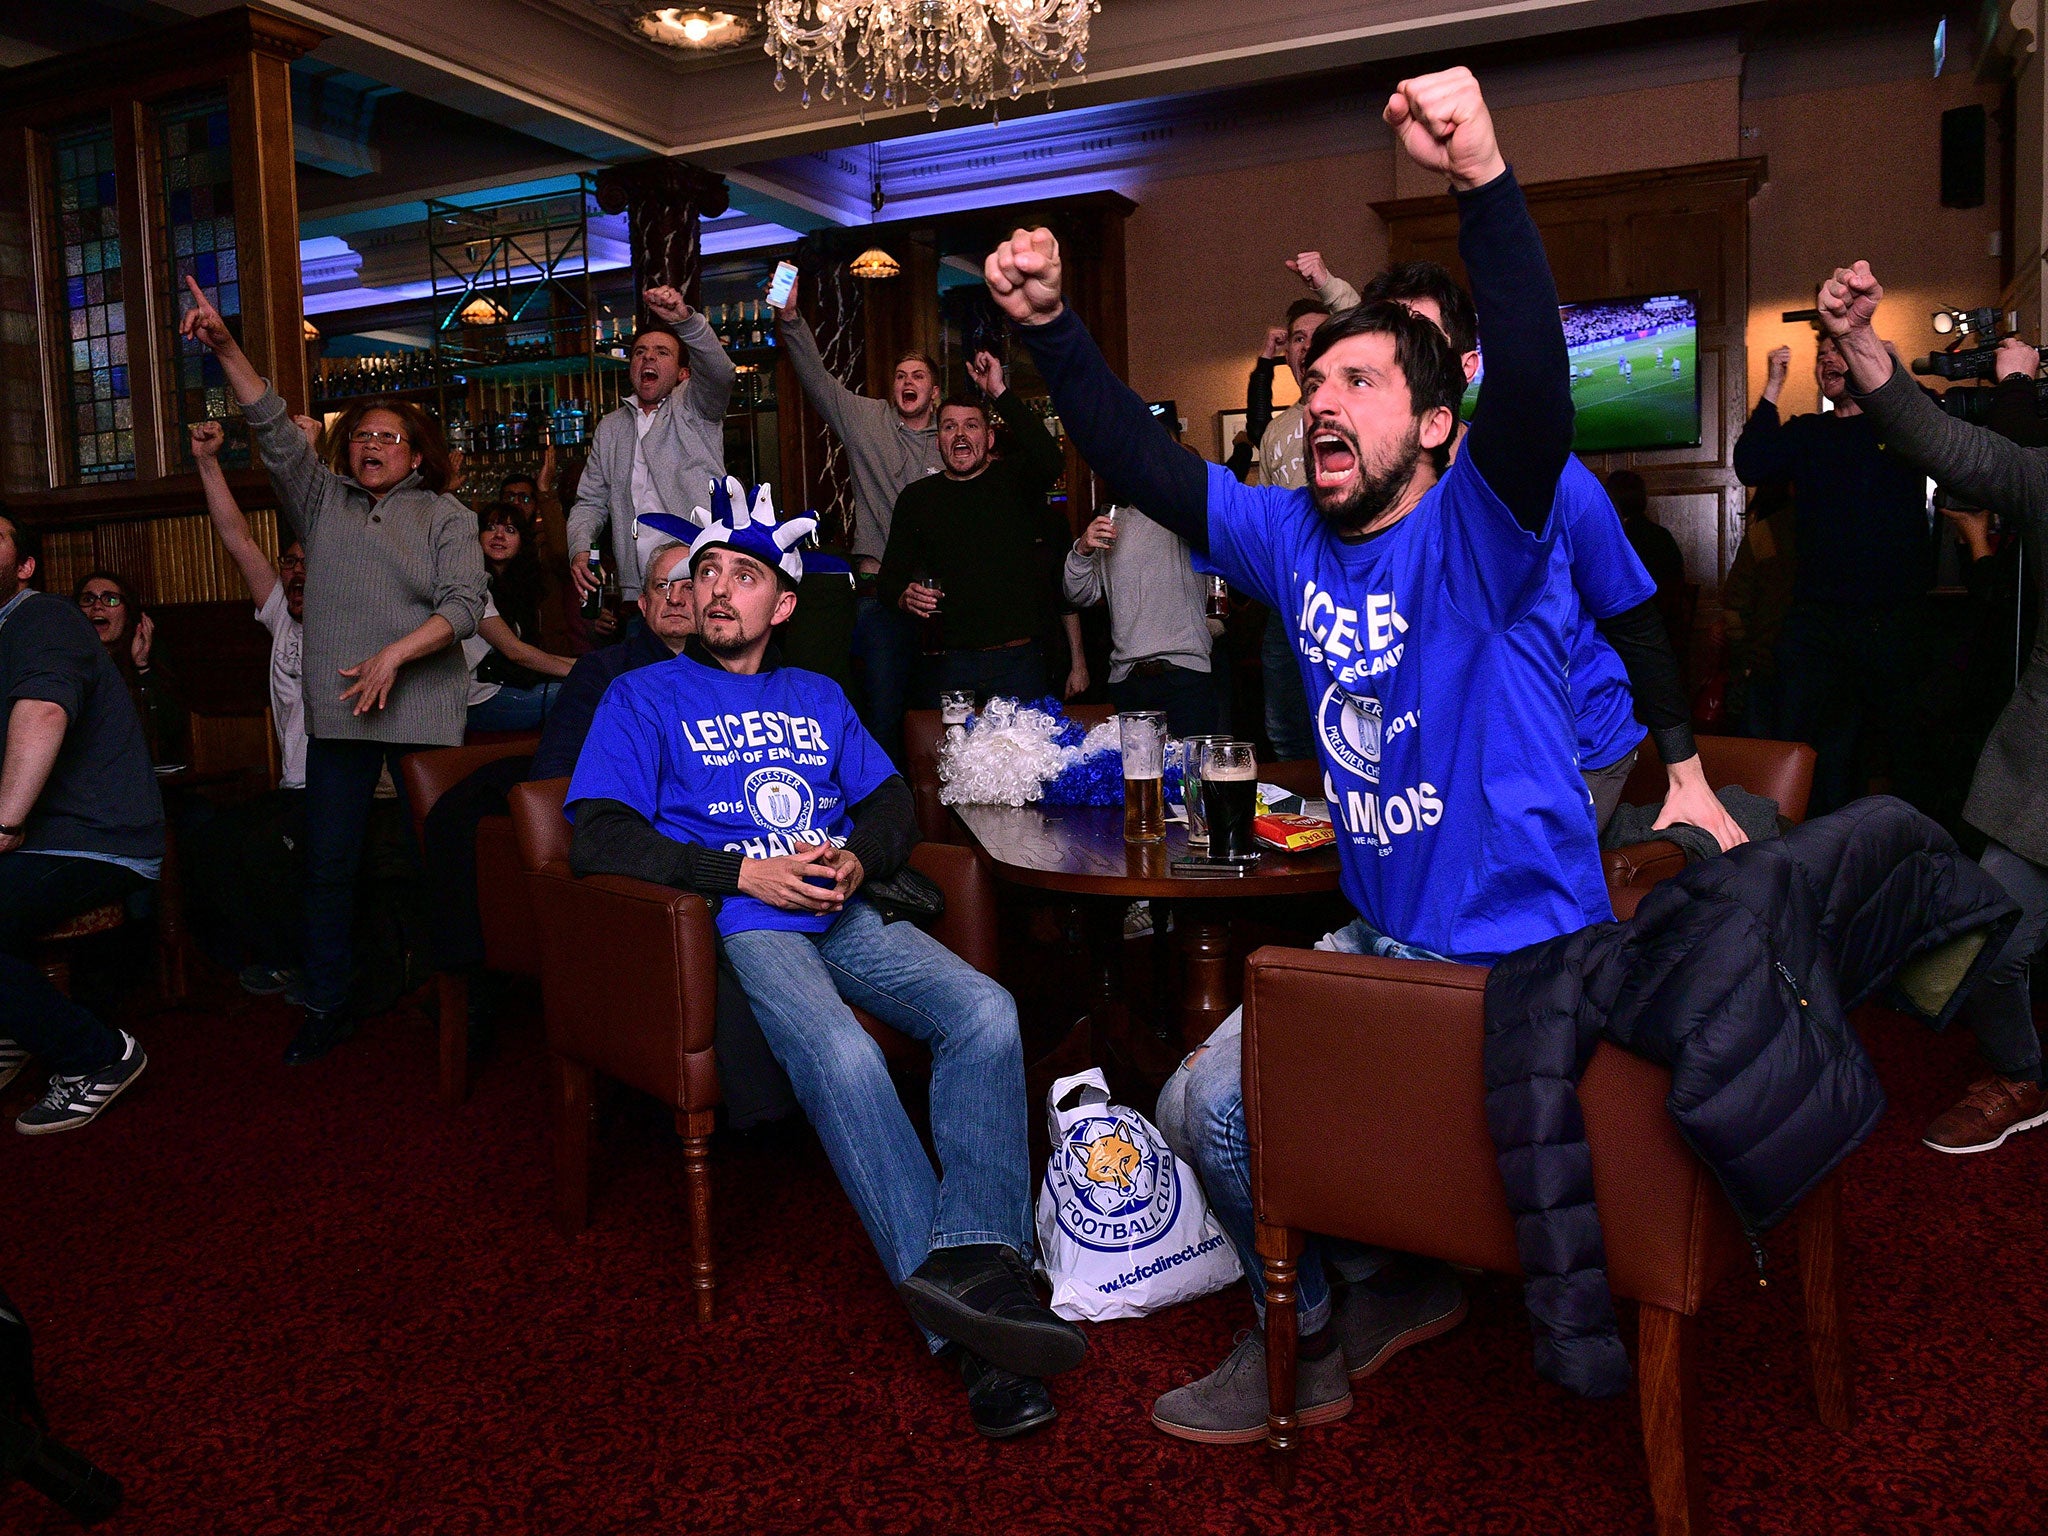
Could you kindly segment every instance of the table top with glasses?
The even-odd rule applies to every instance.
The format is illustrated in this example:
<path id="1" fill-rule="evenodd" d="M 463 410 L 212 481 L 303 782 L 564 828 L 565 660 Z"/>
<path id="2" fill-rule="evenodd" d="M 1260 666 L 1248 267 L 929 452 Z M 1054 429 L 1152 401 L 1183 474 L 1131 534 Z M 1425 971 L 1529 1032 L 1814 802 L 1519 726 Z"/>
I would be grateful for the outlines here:
<path id="1" fill-rule="evenodd" d="M 1169 822 L 1163 842 L 1126 843 L 1123 807 L 1022 807 L 955 805 L 952 809 L 992 862 L 997 877 L 1010 883 L 1074 895 L 1114 896 L 1124 899 L 1243 899 L 1251 896 L 1317 894 L 1338 888 L 1339 862 L 1334 846 L 1295 856 L 1264 850 L 1242 877 L 1176 874 L 1170 862 L 1190 856 L 1184 823 Z"/>

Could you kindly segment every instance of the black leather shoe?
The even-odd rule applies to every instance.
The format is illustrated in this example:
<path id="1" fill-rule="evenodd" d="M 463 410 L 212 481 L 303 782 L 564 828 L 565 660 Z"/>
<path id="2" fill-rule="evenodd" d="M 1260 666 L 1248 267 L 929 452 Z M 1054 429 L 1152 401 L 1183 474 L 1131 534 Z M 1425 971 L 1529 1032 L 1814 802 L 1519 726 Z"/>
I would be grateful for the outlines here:
<path id="1" fill-rule="evenodd" d="M 1057 1412 L 1043 1381 L 998 1368 L 970 1352 L 960 1351 L 960 1374 L 967 1388 L 970 1413 L 974 1425 L 983 1436 L 998 1440 L 1018 1437 L 1053 1421 Z"/>
<path id="2" fill-rule="evenodd" d="M 354 1035 L 358 1022 L 345 1010 L 326 1012 L 307 1009 L 301 1026 L 284 1052 L 284 1062 L 289 1065 L 303 1064 L 322 1058 Z"/>
<path id="3" fill-rule="evenodd" d="M 1003 1245 L 982 1244 L 934 1250 L 920 1267 L 899 1285 L 899 1294 L 917 1322 L 1003 1370 L 1034 1379 L 1051 1376 L 1080 1365 L 1085 1353 L 1085 1337 L 1078 1327 L 1061 1319 L 1035 1295 L 1026 1265 L 1015 1250 Z"/>

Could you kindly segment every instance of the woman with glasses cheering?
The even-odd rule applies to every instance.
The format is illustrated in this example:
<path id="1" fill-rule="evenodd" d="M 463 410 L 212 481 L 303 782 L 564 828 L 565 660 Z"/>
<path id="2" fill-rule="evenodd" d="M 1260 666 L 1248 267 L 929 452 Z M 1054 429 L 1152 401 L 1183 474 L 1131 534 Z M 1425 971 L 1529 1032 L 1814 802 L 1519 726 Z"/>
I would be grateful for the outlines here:
<path id="1" fill-rule="evenodd" d="M 188 760 L 189 716 L 176 683 L 154 648 L 154 625 L 131 586 L 122 576 L 105 569 L 94 569 L 76 582 L 73 598 L 85 618 L 91 623 L 120 673 L 141 720 L 152 765 L 182 764 Z"/>
<path id="2" fill-rule="evenodd" d="M 307 554 L 303 671 L 307 726 L 306 1020 L 286 1052 L 287 1062 L 309 1061 L 327 1053 L 354 1032 L 347 1005 L 352 966 L 353 894 L 376 784 L 385 766 L 399 784 L 398 761 L 414 749 L 461 744 L 470 679 L 459 644 L 475 633 L 484 608 L 485 572 L 474 514 L 449 494 L 450 456 L 434 421 L 410 402 L 376 399 L 354 404 L 335 424 L 336 468 L 322 464 L 279 396 L 258 376 L 214 305 L 188 277 L 193 304 L 181 319 L 181 334 L 214 352 L 250 426 L 251 437 Z"/>

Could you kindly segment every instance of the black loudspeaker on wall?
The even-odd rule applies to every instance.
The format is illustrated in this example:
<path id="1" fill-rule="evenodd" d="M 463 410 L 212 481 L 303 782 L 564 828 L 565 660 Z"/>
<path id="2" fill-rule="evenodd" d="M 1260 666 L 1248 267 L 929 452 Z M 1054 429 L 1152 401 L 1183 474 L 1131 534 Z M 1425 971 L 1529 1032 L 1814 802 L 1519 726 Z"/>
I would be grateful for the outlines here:
<path id="1" fill-rule="evenodd" d="M 1982 104 L 1954 108 L 1944 112 L 1941 119 L 1941 203 L 1947 208 L 1973 208 L 1982 206 L 1986 199 L 1986 154 L 1987 112 Z"/>

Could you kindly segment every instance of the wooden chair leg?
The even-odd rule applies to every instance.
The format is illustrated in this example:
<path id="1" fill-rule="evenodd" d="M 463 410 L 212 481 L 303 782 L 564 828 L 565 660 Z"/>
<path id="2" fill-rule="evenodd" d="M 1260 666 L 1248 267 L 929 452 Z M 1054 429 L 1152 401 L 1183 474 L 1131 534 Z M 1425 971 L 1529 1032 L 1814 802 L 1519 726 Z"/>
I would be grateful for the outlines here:
<path id="1" fill-rule="evenodd" d="M 457 1109 L 465 1102 L 468 1088 L 468 977 L 462 973 L 445 971 L 436 973 L 436 988 L 439 1010 L 439 1060 L 440 1094 L 443 1106 Z"/>
<path id="2" fill-rule="evenodd" d="M 1268 1227 L 1262 1223 L 1256 1228 L 1256 1246 L 1263 1263 L 1269 1402 L 1267 1445 L 1272 1453 L 1292 1453 L 1299 1449 L 1299 1426 L 1296 1411 L 1298 1356 L 1297 1264 L 1305 1242 L 1301 1233 L 1289 1229 Z M 1283 1483 L 1292 1479 L 1292 1455 L 1283 1454 L 1276 1467 Z"/>
<path id="3" fill-rule="evenodd" d="M 1695 1357 L 1696 1319 L 1645 1303 L 1639 1309 L 1639 1386 L 1644 1440 L 1657 1536 L 1699 1536 L 1704 1530 L 1704 1484 L 1699 1458 L 1697 1383 Z"/>
<path id="4" fill-rule="evenodd" d="M 588 1225 L 592 1070 L 588 1066 L 555 1054 L 552 1058 L 554 1085 L 555 1224 L 563 1237 L 574 1237 Z"/>
<path id="5" fill-rule="evenodd" d="M 1800 1208 L 1798 1237 L 1807 1347 L 1818 1414 L 1824 1425 L 1839 1432 L 1851 1429 L 1854 1418 L 1853 1392 L 1849 1367 L 1845 1288 L 1846 1250 L 1841 1221 L 1841 1178 L 1839 1170 L 1808 1195 Z"/>
<path id="6" fill-rule="evenodd" d="M 713 1317 L 715 1278 L 711 1224 L 712 1180 L 709 1162 L 710 1140 L 714 1125 L 714 1113 L 709 1110 L 677 1113 L 677 1130 L 684 1140 L 685 1177 L 691 1211 L 691 1282 L 695 1297 L 697 1322 L 710 1323 Z"/>
<path id="7" fill-rule="evenodd" d="M 71 973 L 68 960 L 61 951 L 53 949 L 43 953 L 38 960 L 38 968 L 53 988 L 62 995 L 68 998 L 71 992 Z"/>

